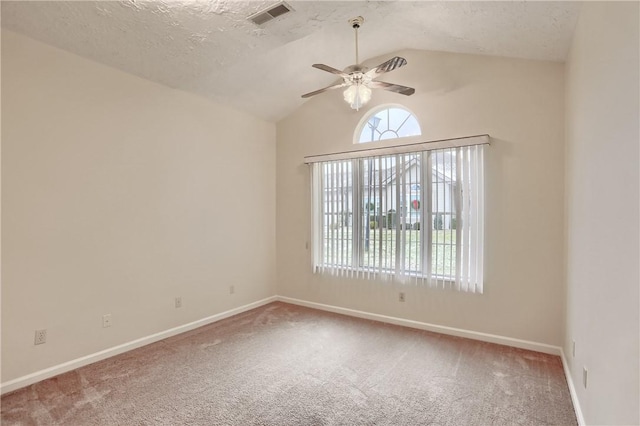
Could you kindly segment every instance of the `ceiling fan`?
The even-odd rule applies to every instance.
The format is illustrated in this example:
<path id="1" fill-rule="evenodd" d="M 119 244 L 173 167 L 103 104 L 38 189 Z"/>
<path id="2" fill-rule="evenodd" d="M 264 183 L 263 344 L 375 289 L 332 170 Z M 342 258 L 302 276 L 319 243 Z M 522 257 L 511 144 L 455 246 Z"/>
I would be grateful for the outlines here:
<path id="1" fill-rule="evenodd" d="M 407 61 L 403 58 L 397 56 L 381 64 L 374 68 L 370 69 L 359 64 L 358 51 L 358 30 L 364 21 L 362 15 L 348 20 L 349 23 L 355 31 L 355 42 L 356 64 L 349 66 L 342 71 L 323 64 L 313 64 L 312 67 L 338 75 L 342 77 L 343 81 L 321 89 L 302 95 L 302 98 L 308 98 L 326 91 L 344 87 L 348 87 L 344 92 L 344 99 L 352 108 L 357 110 L 369 101 L 371 97 L 371 89 L 382 89 L 409 96 L 415 92 L 415 88 L 380 81 L 372 80 L 381 74 L 389 72 L 406 65 Z"/>

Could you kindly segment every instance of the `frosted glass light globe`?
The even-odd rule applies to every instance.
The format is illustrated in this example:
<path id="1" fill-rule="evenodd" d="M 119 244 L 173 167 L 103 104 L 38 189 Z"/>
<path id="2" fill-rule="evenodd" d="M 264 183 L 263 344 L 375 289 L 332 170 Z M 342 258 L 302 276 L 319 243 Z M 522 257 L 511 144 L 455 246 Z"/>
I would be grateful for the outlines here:
<path id="1" fill-rule="evenodd" d="M 356 84 L 347 88 L 343 93 L 345 101 L 350 104 L 351 108 L 357 110 L 367 103 L 371 98 L 371 89 L 364 85 L 360 84 Z"/>

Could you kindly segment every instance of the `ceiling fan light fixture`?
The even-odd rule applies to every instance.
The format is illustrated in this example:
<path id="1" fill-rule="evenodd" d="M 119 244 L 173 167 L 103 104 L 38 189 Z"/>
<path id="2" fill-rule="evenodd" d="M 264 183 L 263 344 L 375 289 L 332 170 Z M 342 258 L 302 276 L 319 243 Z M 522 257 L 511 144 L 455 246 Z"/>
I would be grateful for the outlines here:
<path id="1" fill-rule="evenodd" d="M 355 84 L 350 86 L 343 92 L 344 100 L 349 103 L 351 108 L 357 110 L 363 106 L 368 103 L 371 98 L 371 89 L 365 85 L 361 84 Z"/>

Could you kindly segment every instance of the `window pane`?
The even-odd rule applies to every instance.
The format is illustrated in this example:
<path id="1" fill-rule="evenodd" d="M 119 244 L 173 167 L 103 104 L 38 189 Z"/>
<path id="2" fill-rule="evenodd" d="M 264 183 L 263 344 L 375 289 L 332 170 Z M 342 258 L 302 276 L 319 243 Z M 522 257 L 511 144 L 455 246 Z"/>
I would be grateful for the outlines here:
<path id="1" fill-rule="evenodd" d="M 326 265 L 337 267 L 351 266 L 353 245 L 352 230 L 352 166 L 350 161 L 327 162 L 323 168 L 324 208 L 323 231 L 323 258 Z"/>
<path id="2" fill-rule="evenodd" d="M 453 278 L 456 274 L 456 256 L 455 215 L 454 195 L 456 172 L 456 150 L 447 150 L 432 151 L 432 213 L 431 217 L 432 235 L 432 274 L 443 278 Z"/>
<path id="3" fill-rule="evenodd" d="M 394 208 L 395 204 L 393 200 L 392 187 L 389 181 L 393 174 L 394 170 L 392 158 L 387 156 L 385 157 L 373 157 L 362 161 L 363 180 L 363 191 L 362 228 L 361 232 L 363 252 L 361 256 L 360 265 L 364 267 L 373 267 L 386 270 L 395 270 L 395 236 L 387 217 L 387 210 Z"/>
<path id="4" fill-rule="evenodd" d="M 404 156 L 404 175 L 401 181 L 403 189 L 403 209 L 405 213 L 403 232 L 405 244 L 404 269 L 411 272 L 418 272 L 422 271 L 420 245 L 421 205 L 420 200 L 421 180 L 421 156 L 417 154 L 408 154 Z"/>
<path id="5" fill-rule="evenodd" d="M 389 124 L 389 116 L 388 109 L 385 109 L 375 114 L 375 116 L 379 121 L 379 122 L 376 128 L 380 134 L 381 133 L 384 132 L 390 129 Z"/>
<path id="6" fill-rule="evenodd" d="M 360 134 L 358 139 L 359 143 L 400 138 L 400 137 L 415 136 L 422 134 L 416 117 L 407 110 L 403 108 L 394 107 L 382 110 L 370 116 L 360 130 Z"/>
<path id="7" fill-rule="evenodd" d="M 415 117 L 411 115 L 408 118 L 401 127 L 397 128 L 398 136 L 401 137 L 417 136 L 421 135 L 421 130 L 419 125 Z"/>
<path id="8" fill-rule="evenodd" d="M 387 110 L 389 115 L 389 128 L 396 130 L 401 128 L 403 124 L 411 115 L 409 111 L 399 108 L 391 108 Z"/>

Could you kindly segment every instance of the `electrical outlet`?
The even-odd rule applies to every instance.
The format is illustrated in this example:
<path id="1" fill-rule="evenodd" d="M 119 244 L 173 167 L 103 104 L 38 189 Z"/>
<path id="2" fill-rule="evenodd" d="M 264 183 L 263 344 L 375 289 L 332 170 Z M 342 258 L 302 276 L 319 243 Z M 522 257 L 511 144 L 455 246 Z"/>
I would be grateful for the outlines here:
<path id="1" fill-rule="evenodd" d="M 37 345 L 46 343 L 47 332 L 46 328 L 41 330 L 37 330 L 35 331 L 35 335 L 34 344 Z"/>
<path id="2" fill-rule="evenodd" d="M 235 287 L 236 286 L 232 285 L 229 288 L 229 292 L 230 294 L 234 294 L 235 292 Z"/>
<path id="3" fill-rule="evenodd" d="M 586 367 L 583 367 L 583 383 L 585 390 L 587 387 L 587 385 L 588 371 Z"/>
<path id="4" fill-rule="evenodd" d="M 405 294 L 404 292 L 400 292 L 399 295 L 399 302 L 405 302 Z"/>
<path id="5" fill-rule="evenodd" d="M 104 314 L 102 318 L 102 324 L 103 328 L 107 328 L 112 326 L 112 319 L 111 314 Z"/>
<path id="6" fill-rule="evenodd" d="M 175 300 L 175 308 L 181 308 L 182 306 L 182 301 L 181 297 L 176 297 Z"/>
<path id="7" fill-rule="evenodd" d="M 572 357 L 575 358 L 576 352 L 576 343 L 574 339 L 572 342 Z"/>

